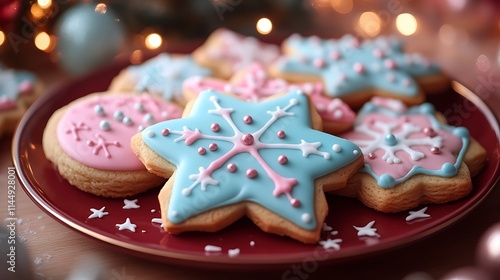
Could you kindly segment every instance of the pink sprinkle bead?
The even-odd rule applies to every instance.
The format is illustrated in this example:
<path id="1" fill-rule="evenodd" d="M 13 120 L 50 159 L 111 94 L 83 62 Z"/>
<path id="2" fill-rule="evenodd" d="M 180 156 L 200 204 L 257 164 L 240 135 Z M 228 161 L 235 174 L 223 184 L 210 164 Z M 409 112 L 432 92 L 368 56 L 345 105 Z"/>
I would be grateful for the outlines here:
<path id="1" fill-rule="evenodd" d="M 288 162 L 288 158 L 286 156 L 282 155 L 281 154 L 278 158 L 278 162 L 282 165 L 286 164 Z"/>
<path id="2" fill-rule="evenodd" d="M 280 129 L 277 133 L 277 137 L 281 139 L 283 139 L 286 135 L 285 131 L 281 130 Z"/>
<path id="3" fill-rule="evenodd" d="M 252 134 L 246 134 L 242 136 L 241 140 L 244 145 L 249 146 L 253 144 L 254 142 L 254 138 Z"/>
<path id="4" fill-rule="evenodd" d="M 253 122 L 253 118 L 249 115 L 245 115 L 243 119 L 244 123 L 247 124 L 251 124 Z"/>
<path id="5" fill-rule="evenodd" d="M 360 74 L 364 73 L 366 69 L 365 70 L 365 66 L 361 63 L 355 63 L 353 66 L 355 72 L 359 74 Z"/>
<path id="6" fill-rule="evenodd" d="M 169 129 L 167 128 L 162 129 L 162 132 L 161 132 L 163 136 L 168 136 L 169 134 Z"/>
<path id="7" fill-rule="evenodd" d="M 218 132 L 220 129 L 220 125 L 217 123 L 213 123 L 211 126 L 211 130 L 215 132 Z"/>
<path id="8" fill-rule="evenodd" d="M 437 147 L 432 147 L 431 150 L 432 153 L 435 154 L 440 154 L 441 152 L 439 148 Z"/>
<path id="9" fill-rule="evenodd" d="M 209 150 L 212 151 L 216 151 L 218 149 L 218 145 L 216 143 L 213 143 L 209 144 Z"/>
<path id="10" fill-rule="evenodd" d="M 231 173 L 233 173 L 237 171 L 237 165 L 233 163 L 229 163 L 227 166 L 227 170 Z"/>
<path id="11" fill-rule="evenodd" d="M 206 149 L 202 147 L 200 147 L 198 148 L 198 152 L 201 156 L 202 155 L 206 154 Z"/>
<path id="12" fill-rule="evenodd" d="M 246 172 L 246 176 L 251 179 L 255 179 L 253 178 L 257 177 L 258 173 L 257 170 L 253 169 L 248 169 Z"/>
<path id="13" fill-rule="evenodd" d="M 301 204 L 300 200 L 294 198 L 290 200 L 292 206 L 296 208 L 300 206 Z"/>

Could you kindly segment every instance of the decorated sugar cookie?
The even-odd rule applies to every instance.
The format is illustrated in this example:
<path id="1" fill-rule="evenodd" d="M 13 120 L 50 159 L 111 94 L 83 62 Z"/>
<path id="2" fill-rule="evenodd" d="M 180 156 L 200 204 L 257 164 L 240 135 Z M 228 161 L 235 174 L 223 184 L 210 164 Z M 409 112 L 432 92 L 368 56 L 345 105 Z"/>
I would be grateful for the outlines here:
<path id="1" fill-rule="evenodd" d="M 361 42 L 356 38 L 350 35 L 346 35 L 337 40 L 331 39 L 321 39 L 317 36 L 305 37 L 296 34 L 283 41 L 283 48 L 286 55 L 273 66 L 272 71 L 274 75 L 293 81 L 299 82 L 312 79 L 324 82 L 326 95 L 340 98 L 353 107 L 360 107 L 373 96 L 380 96 L 398 99 L 409 105 L 416 105 L 422 103 L 425 97 L 422 87 L 428 92 L 441 90 L 448 85 L 448 80 L 442 73 L 439 68 L 420 55 L 404 53 L 400 42 L 394 38 L 382 37 Z"/>
<path id="2" fill-rule="evenodd" d="M 186 99 L 189 100 L 196 98 L 201 91 L 208 89 L 229 93 L 245 101 L 254 103 L 260 102 L 273 96 L 274 95 L 281 94 L 293 89 L 300 89 L 309 95 L 323 122 L 323 130 L 330 133 L 338 133 L 347 130 L 352 126 L 355 116 L 354 112 L 342 101 L 336 98 L 331 98 L 323 95 L 323 86 L 320 82 L 313 83 L 291 84 L 280 78 L 273 79 L 268 75 L 263 64 L 255 63 L 250 66 L 238 72 L 228 81 L 211 77 L 191 77 L 184 82 L 183 91 Z"/>
<path id="3" fill-rule="evenodd" d="M 193 52 L 194 60 L 198 63 L 213 70 L 213 76 L 226 79 L 229 78 L 235 73 L 247 67 L 256 62 L 261 64 L 267 66 L 274 62 L 280 55 L 280 50 L 278 46 L 261 42 L 254 37 L 244 36 L 224 28 L 220 28 L 212 33 L 204 44 Z"/>
<path id="4" fill-rule="evenodd" d="M 161 96 L 164 100 L 177 102 L 179 104 L 184 104 L 182 96 L 182 84 L 184 80 L 192 76 L 208 76 L 212 74 L 211 70 L 197 64 L 190 55 L 177 55 L 163 53 L 139 65 L 130 66 L 121 72 L 112 82 L 108 91 L 119 92 L 135 92 L 139 93 L 146 92 L 155 95 Z"/>
<path id="5" fill-rule="evenodd" d="M 159 123 L 148 128 L 133 137 L 132 142 L 133 149 L 149 170 L 163 176 L 173 175 L 163 188 L 159 196 L 164 228 L 168 233 L 178 233 L 186 231 L 215 231 L 225 227 L 245 215 L 264 231 L 289 236 L 306 243 L 317 242 L 328 209 L 323 191 L 342 188 L 347 180 L 362 164 L 361 152 L 357 146 L 348 141 L 314 129 L 317 120 L 311 120 L 309 98 L 300 91 L 293 91 L 283 96 L 260 103 L 248 103 L 212 90 L 206 90 L 201 93 L 193 105 L 187 105 L 191 112 L 185 112 L 185 118 Z"/>
<path id="6" fill-rule="evenodd" d="M 475 140 L 470 137 L 467 129 L 462 127 L 453 127 L 445 124 L 438 119 L 434 107 L 428 103 L 408 108 L 398 100 L 379 98 L 374 98 L 363 107 L 359 113 L 353 131 L 340 135 L 359 146 L 363 152 L 365 161 L 364 167 L 350 179 L 346 188 L 337 192 L 339 194 L 356 197 L 369 206 L 383 212 L 396 212 L 410 209 L 425 203 L 442 203 L 456 200 L 465 196 L 470 192 L 472 187 L 471 176 L 475 175 L 482 167 L 486 158 L 486 152 Z"/>
<path id="7" fill-rule="evenodd" d="M 178 107 L 157 97 L 146 94 L 136 95 L 113 93 L 96 93 L 79 99 L 56 111 L 49 120 L 43 135 L 43 148 L 47 158 L 54 163 L 62 177 L 66 178 L 69 183 L 86 192 L 105 197 L 125 197 L 139 193 L 163 183 L 165 179 L 149 173 L 130 148 L 130 140 L 133 135 L 158 122 L 170 119 L 179 118 L 183 112 Z"/>
<path id="8" fill-rule="evenodd" d="M 16 129 L 17 124 L 24 114 L 27 109 L 43 91 L 42 86 L 33 73 L 27 71 L 8 69 L 0 64 L 0 137 L 5 133 L 11 133 Z"/>

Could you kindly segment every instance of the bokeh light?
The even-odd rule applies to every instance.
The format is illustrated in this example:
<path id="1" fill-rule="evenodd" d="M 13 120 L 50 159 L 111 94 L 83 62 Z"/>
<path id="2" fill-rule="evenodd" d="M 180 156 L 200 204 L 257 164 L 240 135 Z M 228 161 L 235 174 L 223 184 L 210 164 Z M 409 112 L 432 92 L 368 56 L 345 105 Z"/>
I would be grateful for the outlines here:
<path id="1" fill-rule="evenodd" d="M 30 7 L 30 13 L 31 13 L 33 17 L 38 18 L 42 18 L 40 17 L 44 16 L 44 12 L 42 8 L 36 3 Z"/>
<path id="2" fill-rule="evenodd" d="M 102 13 L 100 14 L 105 14 L 107 12 L 107 8 L 106 4 L 102 3 L 98 3 L 95 8 L 95 12 Z"/>
<path id="3" fill-rule="evenodd" d="M 380 16 L 373 12 L 368 11 L 361 14 L 358 23 L 359 27 L 363 33 L 370 37 L 372 37 L 376 36 L 380 33 L 381 29 L 381 20 Z"/>
<path id="4" fill-rule="evenodd" d="M 351 12 L 353 8 L 353 0 L 331 0 L 330 3 L 331 7 L 337 12 L 341 14 L 347 14 Z"/>
<path id="5" fill-rule="evenodd" d="M 49 8 L 51 6 L 52 2 L 51 0 L 37 0 L 37 4 L 38 4 L 40 8 L 45 9 Z"/>
<path id="6" fill-rule="evenodd" d="M 415 33 L 417 29 L 418 24 L 416 18 L 411 14 L 407 13 L 403 13 L 399 15 L 398 15 L 396 19 L 396 27 L 399 32 L 403 35 L 405 36 L 409 36 Z"/>
<path id="7" fill-rule="evenodd" d="M 133 64 L 137 64 L 141 63 L 143 59 L 143 55 L 141 50 L 137 49 L 132 52 L 130 56 L 130 62 Z"/>
<path id="8" fill-rule="evenodd" d="M 159 34 L 155 33 L 152 33 L 148 35 L 145 40 L 145 45 L 148 49 L 153 50 L 159 48 L 162 44 L 162 38 Z"/>
<path id="9" fill-rule="evenodd" d="M 271 21 L 267 18 L 262 18 L 260 19 L 259 19 L 256 25 L 256 28 L 259 33 L 264 35 L 269 34 L 272 30 L 273 26 Z"/>
<path id="10" fill-rule="evenodd" d="M 5 41 L 5 33 L 2 31 L 0 31 L 0 47 Z"/>
<path id="11" fill-rule="evenodd" d="M 53 48 L 52 44 L 52 40 L 50 36 L 45 32 L 40 32 L 40 33 L 36 35 L 34 42 L 36 47 L 41 50 L 44 51 L 48 52 Z"/>

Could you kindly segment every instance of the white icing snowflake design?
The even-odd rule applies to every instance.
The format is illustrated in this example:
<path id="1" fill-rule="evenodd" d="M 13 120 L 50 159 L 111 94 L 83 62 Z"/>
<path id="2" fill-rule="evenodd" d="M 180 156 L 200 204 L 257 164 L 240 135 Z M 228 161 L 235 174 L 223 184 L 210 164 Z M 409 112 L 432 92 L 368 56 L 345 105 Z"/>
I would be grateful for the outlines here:
<path id="1" fill-rule="evenodd" d="M 293 91 L 285 96 L 266 103 L 251 104 L 208 90 L 201 93 L 193 110 L 197 114 L 181 120 L 175 120 L 156 125 L 143 132 L 143 139 L 150 148 L 177 166 L 174 188 L 168 211 L 170 221 L 179 222 L 196 213 L 245 200 L 254 201 L 294 222 L 304 228 L 314 228 L 316 223 L 314 213 L 312 179 L 337 169 L 355 160 L 359 155 L 359 148 L 351 142 L 311 129 L 308 119 L 302 119 L 309 116 L 306 96 L 301 91 Z M 204 199 L 204 206 L 192 204 L 199 199 Z M 188 205 L 193 205 L 193 209 L 187 209 Z M 267 187 L 272 185 L 272 192 Z M 170 153 L 169 149 L 177 153 Z"/>

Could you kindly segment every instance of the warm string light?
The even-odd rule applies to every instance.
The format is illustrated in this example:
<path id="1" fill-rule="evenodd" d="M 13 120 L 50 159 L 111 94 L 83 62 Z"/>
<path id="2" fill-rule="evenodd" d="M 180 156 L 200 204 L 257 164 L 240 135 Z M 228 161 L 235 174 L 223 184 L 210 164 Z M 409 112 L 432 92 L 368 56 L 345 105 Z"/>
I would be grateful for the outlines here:
<path id="1" fill-rule="evenodd" d="M 49 8 L 52 4 L 52 1 L 50 0 L 37 0 L 37 4 L 38 4 L 40 8 L 45 9 Z"/>
<path id="2" fill-rule="evenodd" d="M 370 37 L 374 37 L 378 35 L 380 33 L 382 24 L 380 16 L 373 12 L 369 11 L 361 14 L 359 20 L 358 25 L 362 32 L 366 35 Z"/>
<path id="3" fill-rule="evenodd" d="M 353 0 L 331 0 L 330 2 L 330 6 L 337 12 L 341 14 L 347 14 L 351 12 L 353 8 L 354 4 L 353 5 Z"/>
<path id="4" fill-rule="evenodd" d="M 162 44 L 162 37 L 157 33 L 152 33 L 148 35 L 147 36 L 145 39 L 145 45 L 147 49 L 153 50 L 159 48 Z"/>
<path id="5" fill-rule="evenodd" d="M 417 29 L 418 24 L 416 18 L 411 14 L 407 13 L 403 13 L 399 15 L 398 15 L 396 19 L 396 27 L 399 32 L 403 35 L 405 36 L 409 36 L 415 33 Z"/>
<path id="6" fill-rule="evenodd" d="M 35 37 L 34 43 L 37 48 L 43 51 L 48 52 L 52 51 L 54 44 L 53 42 L 55 38 L 54 38 L 50 36 L 45 32 L 39 32 Z"/>
<path id="7" fill-rule="evenodd" d="M 267 35 L 268 34 L 272 31 L 273 27 L 272 22 L 267 18 L 263 18 L 259 19 L 256 25 L 256 28 L 259 33 L 263 35 Z"/>

